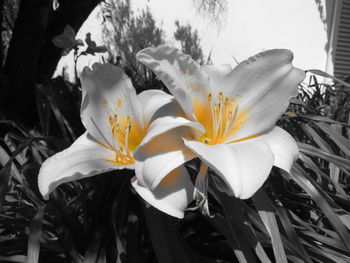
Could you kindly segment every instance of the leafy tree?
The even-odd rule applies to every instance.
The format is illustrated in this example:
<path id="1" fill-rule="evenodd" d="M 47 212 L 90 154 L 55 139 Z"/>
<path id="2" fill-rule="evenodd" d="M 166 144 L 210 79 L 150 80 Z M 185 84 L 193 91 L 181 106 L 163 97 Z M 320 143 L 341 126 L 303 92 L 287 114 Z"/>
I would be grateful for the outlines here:
<path id="1" fill-rule="evenodd" d="M 215 26 L 219 31 L 226 22 L 228 5 L 227 0 L 193 0 L 193 4 L 194 4 L 197 11 L 203 18 L 207 19 L 211 26 Z"/>
<path id="2" fill-rule="evenodd" d="M 1 28 L 0 41 L 1 46 L 0 51 L 0 64 L 3 65 L 5 57 L 5 55 L 9 46 L 10 41 L 16 17 L 17 17 L 20 0 L 1 0 L 0 5 L 0 19 L 0 24 Z"/>
<path id="3" fill-rule="evenodd" d="M 185 25 L 185 26 L 180 24 L 180 23 L 177 19 L 175 22 L 176 28 L 176 32 L 175 30 L 174 35 L 175 39 L 179 41 L 181 45 L 182 52 L 189 55 L 195 60 L 201 64 L 203 63 L 203 53 L 200 45 L 200 41 L 197 30 L 193 30 L 190 24 Z"/>
<path id="4" fill-rule="evenodd" d="M 157 46 L 164 43 L 164 33 L 162 29 L 157 26 L 154 18 L 148 7 L 137 16 L 131 9 L 130 0 L 110 0 L 104 5 L 103 14 L 105 20 L 104 35 L 108 49 L 114 63 L 129 67 L 130 68 L 135 68 L 136 66 L 135 54 L 140 50 L 147 47 Z"/>

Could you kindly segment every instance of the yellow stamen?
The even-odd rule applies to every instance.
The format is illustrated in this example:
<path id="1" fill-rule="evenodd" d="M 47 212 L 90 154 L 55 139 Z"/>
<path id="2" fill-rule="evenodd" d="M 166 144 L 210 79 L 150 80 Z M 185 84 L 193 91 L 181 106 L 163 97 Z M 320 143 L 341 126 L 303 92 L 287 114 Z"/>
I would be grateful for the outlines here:
<path id="1" fill-rule="evenodd" d="M 222 102 L 223 102 L 223 94 L 221 91 L 219 94 L 219 101 Z"/>
<path id="2" fill-rule="evenodd" d="M 212 94 L 210 92 L 208 95 L 208 101 L 211 102 L 212 100 Z"/>
<path id="3" fill-rule="evenodd" d="M 229 104 L 229 99 L 226 95 L 225 101 L 225 105 L 228 106 Z"/>
<path id="4" fill-rule="evenodd" d="M 194 113 L 198 121 L 206 128 L 206 132 L 196 139 L 203 142 L 203 143 L 212 145 L 225 142 L 229 140 L 235 134 L 239 131 L 247 120 L 247 115 L 251 109 L 240 111 L 238 109 L 237 99 L 230 98 L 227 96 L 225 96 L 223 92 L 219 92 L 216 96 L 216 100 L 212 93 L 208 93 L 207 99 L 207 103 L 201 102 L 195 98 L 193 98 L 194 106 Z"/>

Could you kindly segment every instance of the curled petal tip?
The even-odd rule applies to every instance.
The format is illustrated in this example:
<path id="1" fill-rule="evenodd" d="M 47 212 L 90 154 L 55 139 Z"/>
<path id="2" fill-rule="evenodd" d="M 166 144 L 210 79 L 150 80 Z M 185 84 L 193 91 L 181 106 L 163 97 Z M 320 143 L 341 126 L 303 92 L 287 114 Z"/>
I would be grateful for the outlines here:
<path id="1" fill-rule="evenodd" d="M 101 69 L 105 67 L 107 67 L 108 64 L 106 63 L 107 64 L 102 64 L 97 62 L 92 65 L 92 69 L 95 70 Z"/>
<path id="2" fill-rule="evenodd" d="M 84 79 L 86 76 L 91 75 L 92 71 L 88 66 L 85 66 L 82 71 L 81 75 L 81 79 Z"/>

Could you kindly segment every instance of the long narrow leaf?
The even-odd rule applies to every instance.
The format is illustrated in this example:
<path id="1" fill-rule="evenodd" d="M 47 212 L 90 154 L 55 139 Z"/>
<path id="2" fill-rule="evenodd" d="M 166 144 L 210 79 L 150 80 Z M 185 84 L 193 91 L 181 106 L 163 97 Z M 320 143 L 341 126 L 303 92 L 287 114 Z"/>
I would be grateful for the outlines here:
<path id="1" fill-rule="evenodd" d="M 316 125 L 328 135 L 335 143 L 346 155 L 350 156 L 350 141 L 345 137 L 340 134 L 336 131 L 332 129 L 332 127 L 324 123 L 316 123 Z"/>
<path id="2" fill-rule="evenodd" d="M 27 259 L 27 263 L 39 263 L 40 241 L 42 230 L 43 219 L 44 211 L 44 207 L 40 207 L 42 208 L 39 208 L 36 214 L 32 220 L 30 224 L 30 229 L 28 242 Z"/>
<path id="3" fill-rule="evenodd" d="M 276 213 L 279 217 L 280 218 L 285 230 L 288 237 L 290 241 L 297 246 L 298 249 L 302 255 L 305 262 L 312 263 L 312 261 L 310 257 L 305 250 L 301 242 L 300 238 L 295 230 L 294 226 L 293 225 L 290 220 L 288 211 L 281 207 L 277 207 L 276 209 Z"/>
<path id="4" fill-rule="evenodd" d="M 330 162 L 332 162 L 342 168 L 346 169 L 350 169 L 350 160 L 348 160 L 344 158 L 338 156 L 322 150 L 310 145 L 308 145 L 304 143 L 298 143 L 298 144 L 300 151 L 308 155 L 309 155 L 322 158 Z"/>
<path id="5" fill-rule="evenodd" d="M 318 75 L 325 77 L 330 78 L 339 83 L 348 88 L 350 88 L 350 83 L 348 83 L 342 80 L 327 73 L 323 71 L 315 69 L 311 69 L 306 71 L 308 71 L 308 72 Z"/>
<path id="6" fill-rule="evenodd" d="M 283 247 L 279 229 L 277 223 L 274 210 L 272 205 L 268 197 L 263 189 L 259 189 L 257 193 L 253 196 L 253 200 L 258 210 L 258 212 L 268 231 L 270 235 L 271 239 L 276 262 L 287 263 L 287 258 Z"/>
<path id="7" fill-rule="evenodd" d="M 295 165 L 292 170 L 293 170 L 292 174 L 293 174 L 292 178 L 302 189 L 310 195 L 315 202 L 322 210 L 336 231 L 343 242 L 345 246 L 350 253 L 350 236 L 346 228 L 339 218 L 325 199 L 316 188 L 313 184 L 302 175 L 301 176 L 300 169 L 302 168 L 296 168 L 297 166 Z"/>

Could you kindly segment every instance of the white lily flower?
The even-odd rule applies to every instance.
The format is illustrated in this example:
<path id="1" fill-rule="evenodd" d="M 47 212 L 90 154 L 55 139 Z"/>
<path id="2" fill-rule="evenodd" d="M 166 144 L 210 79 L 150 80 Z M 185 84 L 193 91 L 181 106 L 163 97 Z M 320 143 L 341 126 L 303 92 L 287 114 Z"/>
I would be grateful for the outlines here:
<path id="1" fill-rule="evenodd" d="M 290 98 L 297 95 L 297 87 L 305 77 L 305 72 L 292 66 L 293 53 L 288 50 L 271 50 L 260 53 L 241 63 L 233 69 L 227 66 L 219 67 L 208 65 L 200 66 L 188 56 L 183 54 L 179 50 L 165 46 L 161 46 L 156 48 L 148 48 L 141 51 L 136 55 L 138 60 L 149 68 L 162 80 L 181 106 L 187 118 L 161 118 L 153 123 L 153 130 L 161 132 L 157 125 L 163 126 L 163 130 L 167 130 L 182 126 L 194 127 L 195 123 L 203 127 L 192 129 L 192 137 L 183 137 L 185 147 L 202 160 L 202 166 L 196 182 L 196 195 L 203 194 L 204 198 L 196 196 L 196 200 L 202 202 L 206 195 L 205 176 L 209 165 L 231 187 L 235 196 L 242 199 L 250 198 L 262 185 L 267 178 L 274 165 L 289 172 L 292 165 L 298 155 L 298 147 L 293 138 L 286 131 L 274 125 L 287 108 Z M 154 132 L 145 138 L 144 142 L 137 148 L 135 153 L 136 159 L 145 159 L 149 164 L 153 158 L 147 159 L 147 149 L 152 147 L 152 142 L 148 137 L 156 138 L 159 133 Z M 140 170 L 138 174 L 140 181 L 151 177 L 152 169 L 145 169 L 140 161 L 135 167 Z M 160 176 L 151 186 L 155 187 L 162 178 Z M 169 166 L 168 163 L 158 163 L 158 170 L 162 169 L 159 165 Z"/>
<path id="2" fill-rule="evenodd" d="M 38 178 L 39 190 L 46 200 L 50 193 L 60 184 L 114 170 L 124 168 L 133 169 L 136 162 L 133 154 L 135 149 L 149 132 L 153 132 L 152 122 L 156 117 L 169 116 L 182 112 L 172 96 L 158 90 L 148 90 L 137 95 L 130 80 L 121 69 L 110 64 L 94 64 L 91 69 L 85 68 L 81 77 L 83 96 L 81 108 L 81 119 L 87 131 L 80 137 L 67 149 L 54 155 L 45 161 L 40 170 Z M 164 175 L 158 183 L 157 187 L 149 188 L 146 183 L 133 178 L 132 183 L 137 192 L 149 203 L 160 210 L 177 217 L 183 217 L 184 211 L 187 206 L 193 199 L 193 185 L 185 168 L 181 165 L 185 160 L 181 160 L 180 166 L 163 170 Z M 173 130 L 154 140 L 154 144 L 163 145 L 163 154 L 170 158 L 182 151 L 183 146 L 178 148 L 183 143 L 180 137 L 174 137 Z M 188 137 L 189 131 L 187 127 L 176 130 L 176 132 Z M 193 158 L 193 154 L 188 150 L 180 155 L 185 158 Z M 173 142 L 165 146 L 163 141 Z M 150 149 L 149 154 L 153 154 L 154 149 Z"/>

